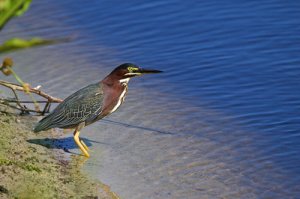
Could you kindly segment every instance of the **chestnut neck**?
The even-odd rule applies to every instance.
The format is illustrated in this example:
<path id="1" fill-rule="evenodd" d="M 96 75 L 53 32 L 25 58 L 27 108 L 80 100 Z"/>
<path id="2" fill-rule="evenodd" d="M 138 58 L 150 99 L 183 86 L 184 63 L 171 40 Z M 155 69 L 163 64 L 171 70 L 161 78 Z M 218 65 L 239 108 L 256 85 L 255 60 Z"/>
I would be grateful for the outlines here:
<path id="1" fill-rule="evenodd" d="M 120 81 L 121 78 L 115 74 L 113 73 L 110 74 L 104 78 L 101 82 L 102 83 L 106 84 L 108 86 L 120 85 L 121 84 Z"/>

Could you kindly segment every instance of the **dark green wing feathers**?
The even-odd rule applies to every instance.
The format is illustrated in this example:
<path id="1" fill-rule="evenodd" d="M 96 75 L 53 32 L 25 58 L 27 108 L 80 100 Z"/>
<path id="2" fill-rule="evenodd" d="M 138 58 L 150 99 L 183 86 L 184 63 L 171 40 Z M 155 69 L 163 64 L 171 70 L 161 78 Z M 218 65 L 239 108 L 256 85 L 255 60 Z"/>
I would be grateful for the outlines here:
<path id="1" fill-rule="evenodd" d="M 34 131 L 37 132 L 48 129 L 53 128 L 71 128 L 81 123 L 86 121 L 90 121 L 97 117 L 100 113 L 102 108 L 103 100 L 103 91 L 101 85 L 98 83 L 92 84 L 79 90 L 67 98 L 52 111 L 49 115 L 44 118 L 35 126 Z"/>

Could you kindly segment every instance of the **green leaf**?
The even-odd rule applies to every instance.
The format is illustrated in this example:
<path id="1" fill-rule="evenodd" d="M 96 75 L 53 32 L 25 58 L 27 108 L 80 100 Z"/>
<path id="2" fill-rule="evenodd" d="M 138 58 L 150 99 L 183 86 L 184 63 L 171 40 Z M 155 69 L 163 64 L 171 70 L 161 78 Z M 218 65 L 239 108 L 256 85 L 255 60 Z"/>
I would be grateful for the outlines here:
<path id="1" fill-rule="evenodd" d="M 10 7 L 11 5 L 11 4 L 10 0 L 1 0 L 0 3 L 0 10 L 1 12 L 6 9 Z"/>
<path id="2" fill-rule="evenodd" d="M 16 16 L 20 16 L 21 15 L 28 10 L 29 7 L 32 1 L 33 0 L 24 0 L 24 2 L 15 13 L 14 15 Z"/>
<path id="3" fill-rule="evenodd" d="M 13 17 L 22 15 L 29 7 L 32 1 L 33 0 L 0 0 L 0 31 L 8 21 Z"/>
<path id="4" fill-rule="evenodd" d="M 67 42 L 71 39 L 68 38 L 48 40 L 40 38 L 33 38 L 28 40 L 19 38 L 13 38 L 8 40 L 1 45 L 0 46 L 0 53 L 3 53 L 16 50 L 27 48 L 31 47 L 45 45 L 49 45 L 63 42 Z"/>

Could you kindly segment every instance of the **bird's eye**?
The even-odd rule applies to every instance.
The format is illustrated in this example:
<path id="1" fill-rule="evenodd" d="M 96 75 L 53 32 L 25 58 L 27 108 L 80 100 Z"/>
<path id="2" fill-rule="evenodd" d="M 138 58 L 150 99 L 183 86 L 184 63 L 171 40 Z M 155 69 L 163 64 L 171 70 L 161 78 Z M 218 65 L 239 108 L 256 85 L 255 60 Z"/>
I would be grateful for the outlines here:
<path id="1" fill-rule="evenodd" d="M 134 73 L 133 72 L 138 70 L 138 68 L 132 67 L 128 67 L 127 69 L 130 73 Z"/>

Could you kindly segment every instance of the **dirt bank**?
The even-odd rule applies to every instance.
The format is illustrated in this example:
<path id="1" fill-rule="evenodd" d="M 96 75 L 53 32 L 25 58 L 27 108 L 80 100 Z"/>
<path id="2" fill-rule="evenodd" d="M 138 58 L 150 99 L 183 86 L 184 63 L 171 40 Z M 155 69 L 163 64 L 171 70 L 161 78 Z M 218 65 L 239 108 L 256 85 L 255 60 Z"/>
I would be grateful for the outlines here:
<path id="1" fill-rule="evenodd" d="M 63 151 L 50 146 L 54 144 L 48 137 L 58 136 L 50 133 L 36 134 L 31 131 L 33 121 L 37 120 L 28 116 L 17 116 L 0 112 L 0 198 L 41 198 L 45 199 L 62 198 L 102 198 L 117 199 L 117 195 L 110 191 L 109 187 L 99 182 L 93 181 L 80 172 L 80 168 L 86 159 L 82 156 L 74 155 L 67 157 Z M 35 139 L 44 140 L 43 144 L 33 143 L 29 141 Z"/>

